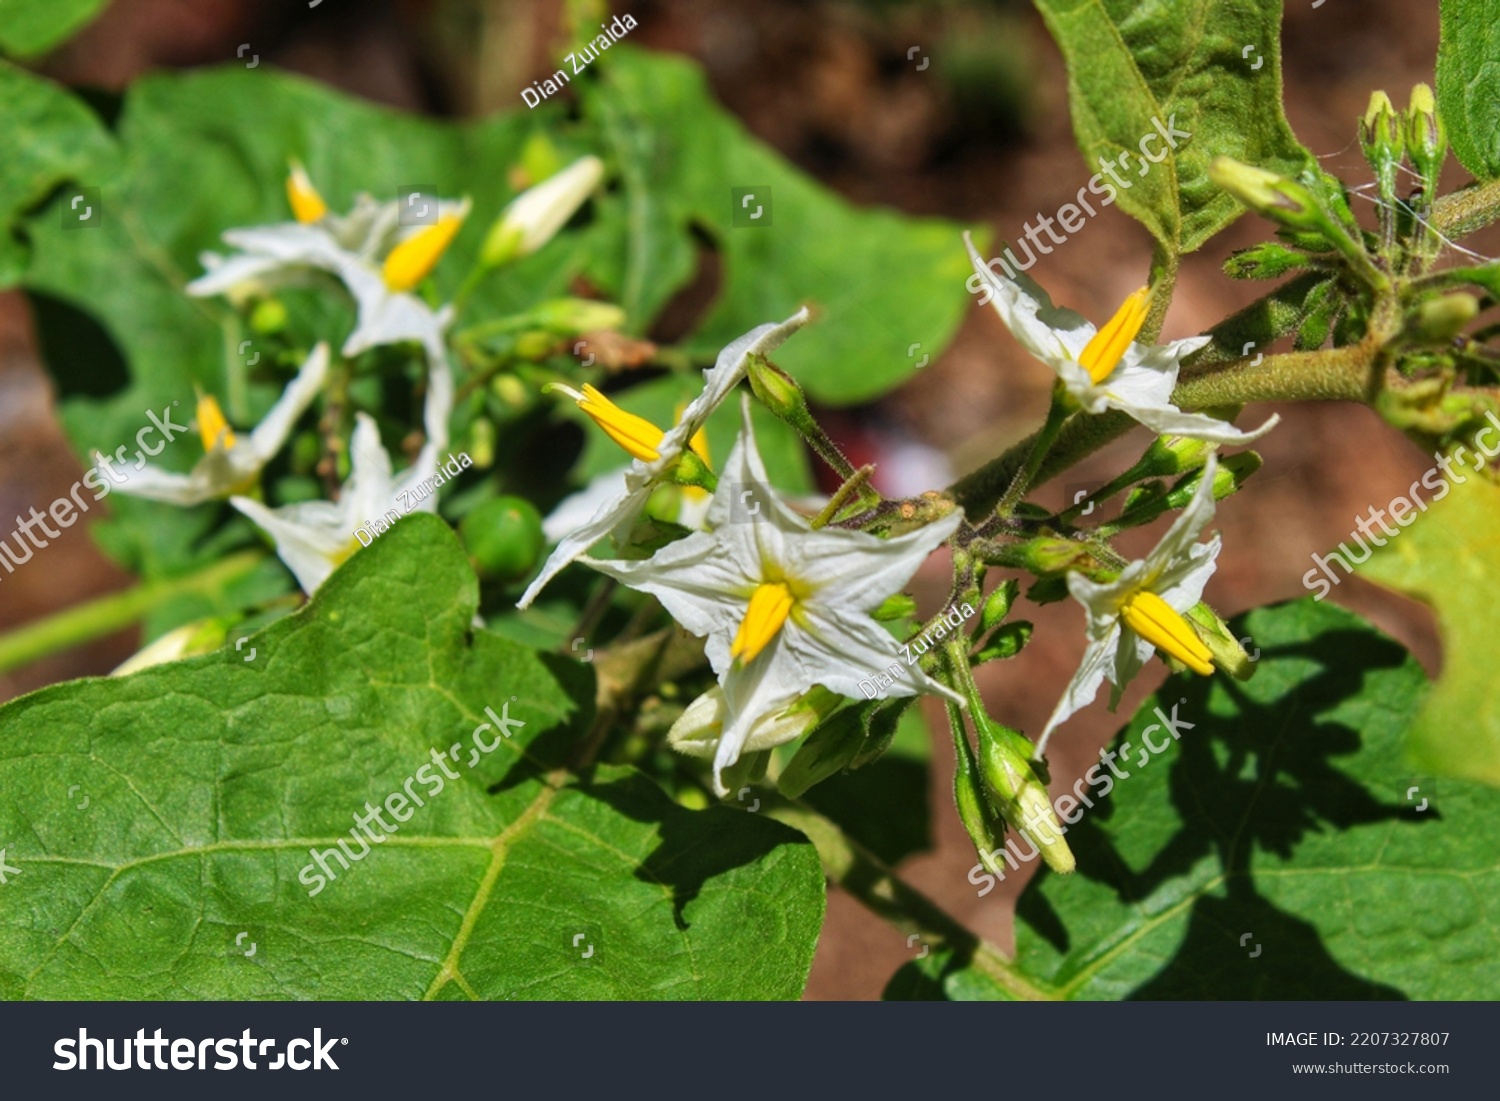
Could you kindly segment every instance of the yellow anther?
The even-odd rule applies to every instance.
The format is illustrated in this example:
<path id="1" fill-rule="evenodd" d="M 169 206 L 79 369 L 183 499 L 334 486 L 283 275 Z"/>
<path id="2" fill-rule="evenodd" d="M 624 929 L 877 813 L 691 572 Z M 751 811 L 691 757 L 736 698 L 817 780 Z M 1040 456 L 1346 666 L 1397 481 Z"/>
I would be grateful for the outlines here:
<path id="1" fill-rule="evenodd" d="M 1183 616 L 1170 607 L 1160 596 L 1147 590 L 1140 590 L 1130 595 L 1120 608 L 1120 614 L 1126 626 L 1159 650 L 1176 658 L 1195 672 L 1205 676 L 1213 673 L 1212 654 Z"/>
<path id="2" fill-rule="evenodd" d="M 463 222 L 463 216 L 455 214 L 441 216 L 437 223 L 422 229 L 393 248 L 384 261 L 382 272 L 386 287 L 395 292 L 408 291 L 419 283 L 431 272 L 458 232 Z"/>
<path id="3" fill-rule="evenodd" d="M 217 449 L 228 450 L 235 446 L 236 438 L 227 421 L 216 399 L 212 395 L 200 394 L 197 405 L 197 421 L 205 452 Z"/>
<path id="4" fill-rule="evenodd" d="M 1112 318 L 1091 339 L 1079 357 L 1079 363 L 1088 371 L 1093 383 L 1098 385 L 1113 372 L 1131 343 L 1139 333 L 1148 313 L 1150 301 L 1150 288 L 1142 287 L 1127 298 Z"/>
<path id="5" fill-rule="evenodd" d="M 647 462 L 653 462 L 659 458 L 658 450 L 665 433 L 646 419 L 623 410 L 590 384 L 585 384 L 580 392 L 560 383 L 549 383 L 542 389 L 562 391 L 577 402 L 579 408 L 598 424 L 608 436 L 634 458 Z"/>
<path id="6" fill-rule="evenodd" d="M 732 643 L 730 656 L 743 664 L 749 664 L 772 642 L 786 621 L 794 603 L 792 593 L 784 582 L 767 582 L 758 586 L 750 598 L 745 616 Z"/>
<path id="7" fill-rule="evenodd" d="M 315 223 L 327 214 L 329 208 L 311 182 L 300 163 L 292 161 L 286 181 L 286 192 L 289 204 L 297 221 L 304 224 Z"/>

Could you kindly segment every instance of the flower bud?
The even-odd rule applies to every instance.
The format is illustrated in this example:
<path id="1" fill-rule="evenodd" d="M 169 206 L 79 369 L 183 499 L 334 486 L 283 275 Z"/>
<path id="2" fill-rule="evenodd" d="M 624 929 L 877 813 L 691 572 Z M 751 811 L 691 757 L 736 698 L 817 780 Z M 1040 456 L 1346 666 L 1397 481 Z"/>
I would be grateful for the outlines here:
<path id="1" fill-rule="evenodd" d="M 815 687 L 784 709 L 762 716 L 752 727 L 742 751 L 747 754 L 764 750 L 795 740 L 812 730 L 844 700 L 820 685 Z M 727 705 L 722 691 L 716 684 L 694 700 L 668 731 L 668 743 L 677 751 L 690 756 L 713 758 L 727 713 Z"/>
<path id="2" fill-rule="evenodd" d="M 1020 559 L 1026 569 L 1039 577 L 1060 576 L 1090 557 L 1088 549 L 1085 545 L 1068 540 L 1049 537 L 1040 537 L 1032 540 L 1020 548 Z"/>
<path id="3" fill-rule="evenodd" d="M 1226 156 L 1217 156 L 1209 167 L 1210 179 L 1251 209 L 1284 224 L 1303 229 L 1318 229 L 1324 219 L 1311 192 L 1304 186 L 1279 174 L 1255 167 Z"/>
<path id="4" fill-rule="evenodd" d="M 1019 620 L 999 627 L 975 656 L 972 662 L 976 665 L 993 660 L 1003 660 L 1016 656 L 1025 645 L 1033 632 L 1032 622 Z"/>
<path id="5" fill-rule="evenodd" d="M 553 237 L 591 194 L 603 177 L 603 164 L 596 156 L 585 156 L 569 167 L 517 196 L 490 229 L 481 249 L 480 260 L 482 267 L 491 268 L 508 263 L 537 251 Z"/>
<path id="6" fill-rule="evenodd" d="M 209 618 L 184 625 L 168 632 L 141 649 L 112 671 L 109 676 L 125 676 L 147 668 L 207 653 L 218 648 L 225 640 L 228 630 L 228 622 L 221 618 Z"/>
<path id="7" fill-rule="evenodd" d="M 1003 860 L 996 860 L 993 855 L 1003 848 L 1004 823 L 995 819 L 988 802 L 971 747 L 961 731 L 955 731 L 955 761 L 954 790 L 955 805 L 961 821 L 974 845 L 981 864 L 987 871 L 999 876 L 1004 876 Z"/>
<path id="8" fill-rule="evenodd" d="M 1365 108 L 1365 116 L 1359 125 L 1359 142 L 1365 150 L 1365 159 L 1370 160 L 1370 166 L 1379 172 L 1386 163 L 1398 163 L 1406 152 L 1406 137 L 1400 115 L 1391 104 L 1391 98 L 1384 92 L 1373 92 L 1370 97 L 1370 107 Z"/>
<path id="9" fill-rule="evenodd" d="M 531 311 L 530 317 L 538 326 L 555 333 L 569 335 L 617 329 L 625 323 L 626 315 L 623 309 L 612 303 L 572 297 L 543 301 Z"/>
<path id="10" fill-rule="evenodd" d="M 265 298 L 257 302 L 251 312 L 248 323 L 252 331 L 264 335 L 273 335 L 280 332 L 286 327 L 289 315 L 285 304 L 279 298 Z"/>
<path id="11" fill-rule="evenodd" d="M 1250 656 L 1222 619 L 1205 603 L 1201 601 L 1187 611 L 1186 617 L 1192 624 L 1198 637 L 1210 651 L 1213 664 L 1238 680 L 1249 680 L 1256 668 L 1254 663 L 1260 654 L 1257 648 L 1255 657 Z"/>
<path id="12" fill-rule="evenodd" d="M 1465 326 L 1477 316 L 1480 308 L 1479 299 L 1467 292 L 1456 292 L 1427 300 L 1421 305 L 1414 320 L 1416 329 L 1421 339 L 1440 344 L 1446 343 L 1463 330 Z"/>
<path id="13" fill-rule="evenodd" d="M 982 634 L 1004 621 L 1019 592 L 1019 581 L 1013 578 L 1007 580 L 994 590 L 986 600 L 981 610 L 977 632 Z"/>
<path id="14" fill-rule="evenodd" d="M 1035 762 L 1030 759 L 1032 744 L 1020 734 L 981 715 L 975 715 L 979 736 L 978 761 L 980 773 L 997 810 L 1008 825 L 1026 837 L 1055 872 L 1068 873 L 1075 869 L 1075 861 L 1050 801 L 1046 784 L 1038 774 Z"/>
<path id="15" fill-rule="evenodd" d="M 1145 452 L 1139 465 L 1142 470 L 1141 478 L 1152 478 L 1178 475 L 1199 469 L 1204 466 L 1215 445 L 1205 441 L 1188 437 L 1164 436 L 1156 439 Z"/>
<path id="16" fill-rule="evenodd" d="M 777 417 L 796 427 L 812 420 L 804 395 L 799 385 L 787 374 L 778 368 L 763 356 L 752 354 L 747 359 L 749 381 L 755 396 Z"/>
<path id="17" fill-rule="evenodd" d="M 1308 265 L 1309 258 L 1306 254 L 1276 242 L 1267 242 L 1234 253 L 1225 261 L 1224 270 L 1232 279 L 1276 279 Z"/>
<path id="18" fill-rule="evenodd" d="M 1446 128 L 1439 117 L 1431 88 L 1423 82 L 1413 88 L 1406 116 L 1406 148 L 1412 162 L 1427 183 L 1426 189 L 1430 194 L 1435 186 L 1447 148 Z"/>

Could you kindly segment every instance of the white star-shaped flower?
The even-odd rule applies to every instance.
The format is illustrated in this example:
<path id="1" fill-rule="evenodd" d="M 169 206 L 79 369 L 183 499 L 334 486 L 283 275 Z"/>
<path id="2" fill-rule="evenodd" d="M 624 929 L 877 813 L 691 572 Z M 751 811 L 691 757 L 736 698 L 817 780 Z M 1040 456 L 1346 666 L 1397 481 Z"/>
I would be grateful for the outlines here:
<path id="1" fill-rule="evenodd" d="M 1073 400 L 1090 415 L 1116 408 L 1159 434 L 1174 434 L 1222 444 L 1244 444 L 1268 432 L 1280 419 L 1274 414 L 1257 429 L 1246 433 L 1214 417 L 1183 411 L 1170 402 L 1183 358 L 1210 343 L 1212 337 L 1200 336 L 1159 345 L 1144 345 L 1134 341 L 1146 316 L 1150 300 L 1145 287 L 1130 296 L 1103 329 L 1097 329 L 1077 312 L 1055 307 L 1044 290 L 1024 274 L 1012 281 L 995 273 L 984 263 L 967 232 L 964 237 L 974 267 L 991 292 L 991 304 L 1020 344 L 1054 371 Z"/>
<path id="2" fill-rule="evenodd" d="M 1217 459 L 1210 455 L 1192 499 L 1157 545 L 1142 559 L 1130 562 L 1114 581 L 1095 582 L 1074 571 L 1067 575 L 1068 591 L 1086 608 L 1088 645 L 1079 667 L 1050 718 L 1036 748 L 1040 755 L 1054 729 L 1094 699 L 1102 682 L 1107 679 L 1113 684 L 1111 708 L 1123 690 L 1156 649 L 1171 655 L 1201 675 L 1213 674 L 1212 654 L 1183 615 L 1200 601 L 1205 585 L 1213 573 L 1221 544 L 1218 534 L 1206 543 L 1197 543 L 1197 536 L 1213 517 L 1215 505 L 1212 488 Z"/>
<path id="3" fill-rule="evenodd" d="M 196 416 L 205 454 L 187 474 L 162 469 L 148 464 L 126 472 L 118 490 L 125 494 L 187 506 L 245 491 L 255 484 L 265 464 L 281 449 L 296 422 L 324 385 L 330 356 L 326 344 L 315 346 L 300 370 L 262 421 L 246 436 L 237 436 L 230 428 L 213 396 L 200 396 Z M 105 474 L 108 469 L 104 456 L 94 452 L 95 465 Z"/>
<path id="4" fill-rule="evenodd" d="M 715 366 L 704 371 L 705 389 L 689 404 L 674 427 L 664 432 L 643 419 L 617 407 L 590 385 L 574 397 L 599 426 L 634 457 L 634 461 L 623 475 L 623 492 L 617 492 L 599 506 L 589 520 L 562 538 L 516 606 L 525 609 L 558 572 L 610 533 L 620 540 L 626 538 L 656 488 L 666 480 L 669 473 L 712 413 L 746 375 L 750 355 L 768 355 L 809 319 L 806 307 L 782 323 L 760 325 L 725 347 L 717 358 Z"/>
<path id="5" fill-rule="evenodd" d="M 899 647 L 869 613 L 908 582 L 930 553 L 950 537 L 963 519 L 957 511 L 916 531 L 889 539 L 846 529 L 815 529 L 767 490 L 756 494 L 758 510 L 742 515 L 744 488 L 770 485 L 750 427 L 748 394 L 742 403 L 743 428 L 708 509 L 708 532 L 696 532 L 663 547 L 646 561 L 583 561 L 630 587 L 656 596 L 677 622 L 694 635 L 706 638 L 706 652 L 723 692 L 725 713 L 714 759 L 715 786 L 723 794 L 721 773 L 736 761 L 760 722 L 785 710 L 816 685 L 843 696 L 865 699 L 858 682 L 883 672 L 895 682 L 884 690 L 900 697 L 935 691 L 962 703 L 962 697 L 904 660 Z"/>
<path id="6" fill-rule="evenodd" d="M 434 361 L 430 372 L 424 414 L 426 440 L 414 464 L 393 478 L 391 460 L 380 441 L 379 430 L 370 415 L 358 412 L 351 440 L 351 472 L 336 501 L 307 501 L 272 509 L 250 498 L 234 496 L 230 503 L 274 539 L 278 555 L 295 576 L 305 593 L 311 595 L 341 564 L 367 543 L 356 532 L 383 532 L 394 512 L 397 519 L 412 510 L 436 512 L 438 486 L 447 481 L 439 468 L 440 458 L 448 448 L 448 422 L 455 392 L 451 372 L 443 361 Z"/>
<path id="7" fill-rule="evenodd" d="M 443 335 L 453 316 L 449 306 L 436 311 L 410 291 L 431 271 L 454 238 L 470 210 L 470 201 L 437 200 L 434 224 L 401 226 L 398 202 L 379 203 L 361 194 L 348 216 L 333 215 L 296 164 L 288 181 L 288 197 L 298 221 L 227 230 L 222 239 L 240 251 L 226 258 L 208 252 L 201 257 L 206 273 L 186 286 L 187 293 L 197 296 L 226 295 L 234 299 L 283 284 L 305 282 L 316 272 L 327 272 L 341 280 L 357 303 L 357 323 L 341 349 L 347 357 L 377 346 L 409 341 L 421 343 L 433 360 L 443 357 Z"/>

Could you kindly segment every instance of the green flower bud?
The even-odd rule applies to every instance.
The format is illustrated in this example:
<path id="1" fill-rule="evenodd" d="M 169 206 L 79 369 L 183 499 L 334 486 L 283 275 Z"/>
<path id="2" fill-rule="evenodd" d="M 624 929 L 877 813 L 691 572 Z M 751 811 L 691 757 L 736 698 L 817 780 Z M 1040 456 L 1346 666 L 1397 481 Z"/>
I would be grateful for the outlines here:
<path id="1" fill-rule="evenodd" d="M 1255 671 L 1259 653 L 1258 647 L 1253 657 L 1247 653 L 1240 641 L 1231 633 L 1227 625 L 1206 603 L 1200 601 L 1185 613 L 1197 634 L 1210 651 L 1213 663 L 1220 669 L 1239 680 L 1249 680 Z"/>
<path id="2" fill-rule="evenodd" d="M 1055 872 L 1070 873 L 1075 869 L 1075 861 L 1053 809 L 1045 782 L 1037 772 L 1037 763 L 1031 760 L 1032 746 L 1021 734 L 977 714 L 974 718 L 979 732 L 978 763 L 981 776 L 995 807 L 1008 825 L 1026 837 Z"/>
<path id="3" fill-rule="evenodd" d="M 802 389 L 791 377 L 760 355 L 751 355 L 748 359 L 748 377 L 753 391 L 758 399 L 779 418 L 797 427 L 812 420 Z"/>
<path id="4" fill-rule="evenodd" d="M 1371 96 L 1368 107 L 1360 126 L 1360 138 L 1365 154 L 1373 167 L 1386 160 L 1399 161 L 1404 154 L 1405 142 L 1401 117 L 1384 91 L 1375 91 Z"/>
<path id="5" fill-rule="evenodd" d="M 1447 148 L 1446 128 L 1437 112 L 1435 101 L 1431 88 L 1423 82 L 1413 88 L 1406 116 L 1406 141 L 1407 151 L 1414 165 L 1427 182 L 1427 190 L 1429 194 L 1434 190 Z"/>
<path id="6" fill-rule="evenodd" d="M 1235 252 L 1225 261 L 1224 270 L 1230 277 L 1240 279 L 1275 279 L 1307 266 L 1311 259 L 1308 255 L 1276 242 L 1266 242 L 1251 248 Z"/>
<path id="7" fill-rule="evenodd" d="M 1421 339 L 1439 344 L 1446 343 L 1463 330 L 1465 326 L 1477 316 L 1480 308 L 1479 299 L 1467 292 L 1456 292 L 1428 300 L 1421 305 L 1414 320 L 1417 333 Z"/>
<path id="8" fill-rule="evenodd" d="M 1378 91 L 1372 94 L 1366 113 L 1360 125 L 1360 139 L 1364 154 L 1377 179 L 1379 194 L 1388 205 L 1394 198 L 1397 172 L 1405 151 L 1405 129 L 1403 121 L 1384 92 Z"/>
<path id="9" fill-rule="evenodd" d="M 973 664 L 977 665 L 992 660 L 1003 660 L 1016 656 L 1029 640 L 1033 630 L 1033 624 L 1027 621 L 1016 621 L 1000 626 L 973 659 Z"/>
<path id="10" fill-rule="evenodd" d="M 1032 540 L 1020 548 L 1020 558 L 1026 569 L 1039 577 L 1060 576 L 1089 558 L 1089 552 L 1086 546 L 1068 540 L 1049 537 L 1040 537 Z"/>
<path id="11" fill-rule="evenodd" d="M 536 324 L 555 333 L 569 335 L 617 329 L 626 322 L 626 314 L 622 308 L 612 303 L 580 298 L 562 298 L 545 301 L 531 310 L 531 317 Z"/>
<path id="12" fill-rule="evenodd" d="M 995 589 L 986 600 L 981 610 L 977 632 L 982 634 L 1004 621 L 1019 592 L 1019 581 L 1013 578 L 1007 580 Z"/>
<path id="13" fill-rule="evenodd" d="M 1156 439 L 1143 455 L 1140 465 L 1144 477 L 1158 477 L 1178 475 L 1199 469 L 1205 464 L 1213 449 L 1213 445 L 1201 440 L 1187 437 L 1163 436 Z"/>
<path id="14" fill-rule="evenodd" d="M 504 373 L 496 375 L 491 381 L 490 389 L 501 400 L 513 408 L 522 408 L 528 403 L 530 395 L 524 383 L 515 374 Z"/>
<path id="15" fill-rule="evenodd" d="M 1251 209 L 1284 224 L 1303 229 L 1318 229 L 1325 220 L 1312 193 L 1304 186 L 1279 174 L 1255 167 L 1226 156 L 1217 156 L 1209 167 L 1210 179 Z"/>
<path id="16" fill-rule="evenodd" d="M 955 757 L 954 798 L 959 817 L 976 849 L 981 865 L 991 873 L 1000 876 L 1004 876 L 1004 861 L 995 859 L 991 854 L 999 852 L 1003 846 L 1004 823 L 996 819 L 990 808 L 970 745 L 960 730 L 955 732 Z"/>

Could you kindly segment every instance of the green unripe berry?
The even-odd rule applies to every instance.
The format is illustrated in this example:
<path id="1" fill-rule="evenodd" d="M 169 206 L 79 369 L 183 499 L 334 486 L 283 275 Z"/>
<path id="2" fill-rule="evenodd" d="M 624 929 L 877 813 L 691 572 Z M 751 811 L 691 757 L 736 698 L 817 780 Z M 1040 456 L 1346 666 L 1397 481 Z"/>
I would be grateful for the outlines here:
<path id="1" fill-rule="evenodd" d="M 459 525 L 460 536 L 481 576 L 507 584 L 523 580 L 534 569 L 545 546 L 541 516 L 530 502 L 520 497 L 505 495 L 484 502 L 468 514 Z"/>

